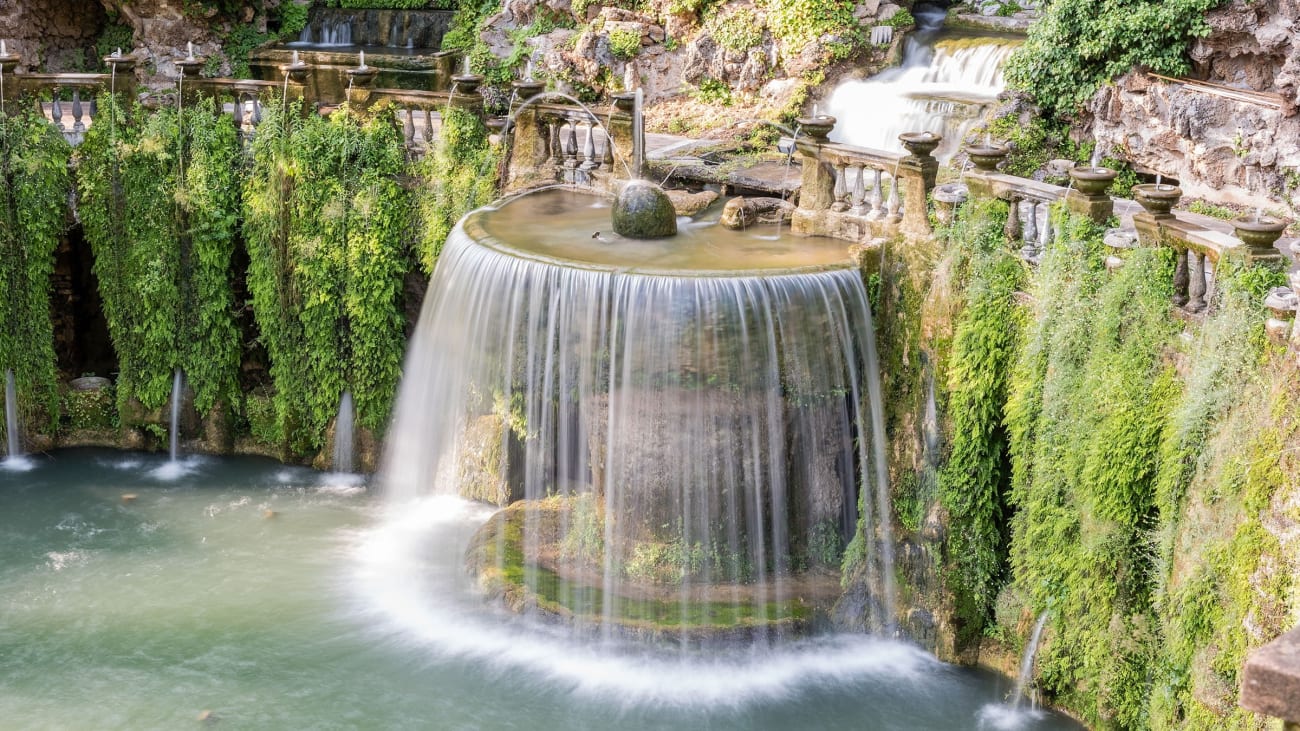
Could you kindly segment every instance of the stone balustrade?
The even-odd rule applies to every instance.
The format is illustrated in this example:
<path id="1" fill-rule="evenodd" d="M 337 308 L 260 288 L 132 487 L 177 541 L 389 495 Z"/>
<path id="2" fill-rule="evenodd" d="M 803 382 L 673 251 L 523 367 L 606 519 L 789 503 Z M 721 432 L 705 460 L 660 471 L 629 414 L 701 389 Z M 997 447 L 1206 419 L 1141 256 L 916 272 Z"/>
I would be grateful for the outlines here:
<path id="1" fill-rule="evenodd" d="M 792 228 L 796 233 L 833 237 L 857 242 L 892 235 L 900 231 L 923 236 L 929 234 L 928 193 L 934 186 L 938 163 L 927 153 L 920 155 L 876 150 L 828 142 L 824 133 L 806 136 L 796 136 L 795 145 L 801 162 L 802 176 L 799 205 L 793 213 Z"/>

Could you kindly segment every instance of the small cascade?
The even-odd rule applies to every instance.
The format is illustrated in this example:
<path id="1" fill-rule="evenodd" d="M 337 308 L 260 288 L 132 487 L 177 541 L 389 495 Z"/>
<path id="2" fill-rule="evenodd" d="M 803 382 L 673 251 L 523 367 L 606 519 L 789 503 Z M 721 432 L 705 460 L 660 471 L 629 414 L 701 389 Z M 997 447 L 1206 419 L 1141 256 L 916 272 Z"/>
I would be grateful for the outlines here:
<path id="1" fill-rule="evenodd" d="M 11 461 L 22 457 L 21 440 L 21 434 L 18 414 L 15 379 L 13 371 L 7 369 L 5 373 L 5 419 L 7 442 L 7 458 Z"/>
<path id="2" fill-rule="evenodd" d="M 928 131 L 943 135 L 944 142 L 934 155 L 944 161 L 954 153 L 962 138 L 979 119 L 984 107 L 992 103 L 1005 86 L 1001 68 L 1020 42 L 1010 38 L 987 36 L 964 38 L 948 37 L 940 32 L 943 16 L 919 11 L 917 15 L 921 30 L 905 41 L 902 65 L 884 71 L 869 79 L 842 82 L 824 102 L 825 112 L 840 120 L 830 138 L 838 142 L 885 150 L 899 150 L 898 135 L 905 132 Z"/>
<path id="3" fill-rule="evenodd" d="M 345 391 L 340 399 L 339 410 L 336 418 L 333 448 L 333 461 L 332 465 L 335 472 L 344 473 L 352 473 L 354 469 L 354 412 L 352 396 L 350 392 Z"/>
<path id="4" fill-rule="evenodd" d="M 176 368 L 174 372 L 173 386 L 171 400 L 169 431 L 169 460 L 175 463 L 179 457 L 179 430 L 182 382 L 182 372 L 180 368 Z"/>
<path id="5" fill-rule="evenodd" d="M 1025 693 L 1031 677 L 1036 653 L 1048 616 L 1048 611 L 1043 611 L 1039 616 L 1023 655 L 1015 687 L 1013 691 L 1012 708 L 1019 709 L 1025 697 Z"/>

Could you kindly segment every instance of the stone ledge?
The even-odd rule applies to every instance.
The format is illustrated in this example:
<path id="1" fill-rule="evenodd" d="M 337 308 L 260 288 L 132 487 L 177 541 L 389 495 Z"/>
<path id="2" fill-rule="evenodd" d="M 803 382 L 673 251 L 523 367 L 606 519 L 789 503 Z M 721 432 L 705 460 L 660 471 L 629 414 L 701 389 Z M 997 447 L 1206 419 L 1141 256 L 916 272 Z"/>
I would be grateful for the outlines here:
<path id="1" fill-rule="evenodd" d="M 1239 705 L 1248 710 L 1293 722 L 1300 722 L 1300 628 L 1291 631 L 1252 653 L 1247 659 L 1244 670 Z"/>

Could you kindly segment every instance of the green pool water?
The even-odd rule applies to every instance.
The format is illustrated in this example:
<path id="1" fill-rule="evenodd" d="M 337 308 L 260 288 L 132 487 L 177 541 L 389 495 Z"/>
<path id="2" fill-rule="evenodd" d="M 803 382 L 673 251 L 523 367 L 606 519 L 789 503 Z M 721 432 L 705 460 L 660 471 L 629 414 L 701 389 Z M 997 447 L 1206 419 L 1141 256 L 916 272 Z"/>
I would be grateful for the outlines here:
<path id="1" fill-rule="evenodd" d="M 1001 702 L 1011 685 L 1008 680 L 945 665 L 906 644 L 853 636 L 828 636 L 788 646 L 703 655 L 691 651 L 583 642 L 482 605 L 463 570 L 463 550 L 470 536 L 490 513 L 458 499 L 437 498 L 394 507 L 355 481 L 257 459 L 193 458 L 168 467 L 161 457 L 79 450 L 33 458 L 30 471 L 0 471 L 0 729 L 181 729 L 210 727 L 199 719 L 206 710 L 222 729 L 875 729 L 1078 728 L 1072 722 L 1047 712 L 1009 712 Z"/>

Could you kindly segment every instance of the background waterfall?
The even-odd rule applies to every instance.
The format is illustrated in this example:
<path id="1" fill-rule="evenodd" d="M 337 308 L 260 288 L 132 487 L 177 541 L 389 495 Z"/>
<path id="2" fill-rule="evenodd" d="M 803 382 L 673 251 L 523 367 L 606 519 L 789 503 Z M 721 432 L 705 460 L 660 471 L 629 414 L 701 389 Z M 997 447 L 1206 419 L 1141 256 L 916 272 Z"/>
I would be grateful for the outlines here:
<path id="1" fill-rule="evenodd" d="M 866 80 L 844 81 L 833 90 L 821 105 L 824 112 L 837 117 L 837 124 L 831 136 L 834 141 L 884 150 L 900 150 L 898 135 L 905 132 L 929 131 L 944 135 L 944 142 L 934 155 L 944 161 L 956 151 L 961 139 L 978 120 L 985 106 L 992 103 L 1004 88 L 1001 68 L 1020 42 L 1014 38 L 998 36 L 957 36 L 940 32 L 943 14 L 918 10 L 917 14 L 920 30 L 906 39 L 901 65 L 884 71 Z"/>
<path id="2" fill-rule="evenodd" d="M 753 638 L 807 627 L 815 610 L 811 597 L 822 587 L 829 603 L 838 593 L 838 555 L 856 527 L 859 488 L 885 490 L 879 386 L 869 307 L 860 272 L 851 268 L 757 276 L 639 274 L 515 255 L 475 241 L 458 228 L 444 246 L 409 353 L 385 461 L 384 482 L 392 500 L 405 501 L 426 494 L 461 494 L 502 504 L 525 500 L 490 520 L 478 568 L 483 577 L 521 573 L 526 592 L 515 602 L 569 617 L 580 629 L 605 633 L 630 622 L 654 634 L 723 623 Z M 892 569 L 879 564 L 878 627 L 890 622 Z M 873 495 L 860 503 L 871 514 L 884 501 Z M 868 560 L 884 563 L 873 549 Z"/>

